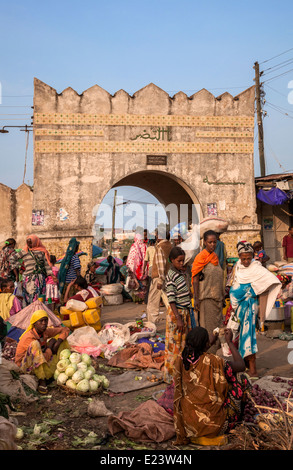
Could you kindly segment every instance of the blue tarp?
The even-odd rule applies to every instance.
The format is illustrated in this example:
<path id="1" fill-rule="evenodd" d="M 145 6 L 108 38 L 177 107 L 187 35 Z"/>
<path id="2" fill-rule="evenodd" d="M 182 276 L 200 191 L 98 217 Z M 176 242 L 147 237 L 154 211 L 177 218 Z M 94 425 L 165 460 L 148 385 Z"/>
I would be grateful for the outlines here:
<path id="1" fill-rule="evenodd" d="M 268 204 L 271 205 L 280 205 L 285 203 L 288 199 L 288 197 L 286 193 L 278 188 L 273 188 L 269 190 L 266 190 L 260 189 L 257 195 L 257 198 L 263 202 Z"/>

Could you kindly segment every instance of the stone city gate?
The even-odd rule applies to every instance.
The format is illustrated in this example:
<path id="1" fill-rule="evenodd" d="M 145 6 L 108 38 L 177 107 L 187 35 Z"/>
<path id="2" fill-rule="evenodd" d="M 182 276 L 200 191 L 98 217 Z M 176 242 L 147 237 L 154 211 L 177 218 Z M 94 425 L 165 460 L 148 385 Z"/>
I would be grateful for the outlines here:
<path id="1" fill-rule="evenodd" d="M 90 254 L 93 235 L 92 230 L 98 208 L 104 197 L 111 188 L 123 185 L 133 185 L 149 191 L 164 204 L 199 204 L 202 218 L 208 216 L 211 207 L 216 208 L 217 214 L 229 221 L 229 229 L 223 238 L 230 256 L 234 256 L 237 241 L 241 239 L 254 240 L 260 235 L 256 217 L 256 204 L 254 178 L 254 86 L 233 97 L 228 92 L 216 97 L 204 89 L 189 97 L 182 91 L 172 96 L 153 84 L 149 84 L 131 96 L 121 89 L 113 95 L 96 85 L 79 94 L 70 87 L 61 93 L 35 78 L 34 89 L 34 174 L 33 213 L 42 213 L 39 224 L 33 227 L 33 231 L 42 239 L 50 251 L 58 256 L 64 252 L 71 237 L 76 236 L 81 242 L 81 248 Z"/>

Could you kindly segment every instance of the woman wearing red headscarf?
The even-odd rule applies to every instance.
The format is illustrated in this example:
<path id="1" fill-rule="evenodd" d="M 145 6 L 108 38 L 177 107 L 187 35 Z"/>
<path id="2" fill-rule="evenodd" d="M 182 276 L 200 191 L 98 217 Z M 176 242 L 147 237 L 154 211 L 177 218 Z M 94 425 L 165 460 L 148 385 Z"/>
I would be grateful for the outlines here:
<path id="1" fill-rule="evenodd" d="M 27 237 L 25 248 L 19 252 L 18 255 L 23 261 L 25 269 L 23 276 L 23 295 L 25 302 L 27 305 L 35 301 L 41 295 L 45 294 L 46 284 L 46 277 L 51 276 L 55 279 L 55 276 L 53 276 L 50 259 L 50 255 L 45 247 L 37 236 L 32 234 Z"/>

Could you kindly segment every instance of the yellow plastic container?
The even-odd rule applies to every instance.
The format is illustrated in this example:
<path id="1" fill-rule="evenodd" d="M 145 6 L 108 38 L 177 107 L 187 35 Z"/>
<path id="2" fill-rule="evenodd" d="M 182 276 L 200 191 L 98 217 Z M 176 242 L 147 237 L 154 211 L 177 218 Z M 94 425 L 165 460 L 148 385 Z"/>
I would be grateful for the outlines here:
<path id="1" fill-rule="evenodd" d="M 70 316 L 70 314 L 73 312 L 67 309 L 65 308 L 67 307 L 60 307 L 60 318 L 63 320 L 69 320 Z"/>
<path id="2" fill-rule="evenodd" d="M 93 325 L 100 321 L 100 309 L 96 308 L 91 308 L 93 309 L 88 309 L 83 312 L 83 316 L 85 323 L 86 323 L 92 326 Z"/>
<path id="3" fill-rule="evenodd" d="M 72 327 L 80 327 L 85 325 L 85 322 L 83 316 L 83 312 L 76 311 L 78 312 L 71 312 L 70 315 L 70 320 Z"/>
<path id="4" fill-rule="evenodd" d="M 65 327 L 71 328 L 72 327 L 71 322 L 70 320 L 63 320 L 62 323 Z"/>
<path id="5" fill-rule="evenodd" d="M 100 331 L 101 329 L 101 321 L 98 321 L 98 322 L 89 326 L 93 327 L 96 331 Z"/>
<path id="6" fill-rule="evenodd" d="M 92 298 L 88 300 L 85 302 L 89 309 L 95 309 L 101 306 L 103 302 L 102 296 L 101 298 L 100 296 L 98 297 Z"/>

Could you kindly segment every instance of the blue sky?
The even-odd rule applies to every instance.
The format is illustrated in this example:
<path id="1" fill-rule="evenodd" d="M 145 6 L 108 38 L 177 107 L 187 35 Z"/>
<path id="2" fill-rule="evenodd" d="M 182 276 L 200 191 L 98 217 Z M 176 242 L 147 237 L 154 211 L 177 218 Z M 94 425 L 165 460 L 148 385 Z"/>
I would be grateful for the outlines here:
<path id="1" fill-rule="evenodd" d="M 25 2 L 16 1 L 0 3 L 1 26 L 0 79 L 2 91 L 0 110 L 0 126 L 31 124 L 33 97 L 33 79 L 37 77 L 60 92 L 71 85 L 79 94 L 96 83 L 112 94 L 122 88 L 131 94 L 152 82 L 173 95 L 180 90 L 190 95 L 205 87 L 216 96 L 226 91 L 236 95 L 253 84 L 254 72 L 253 67 L 254 61 L 259 61 L 261 70 L 276 67 L 267 71 L 262 80 L 273 79 L 264 84 L 267 103 L 264 108 L 267 112 L 264 122 L 265 147 L 267 174 L 293 170 L 292 150 L 293 146 L 293 104 L 288 103 L 289 83 L 293 78 L 293 70 L 285 75 L 276 76 L 293 68 L 289 61 L 293 56 L 292 1 L 284 0 L 278 3 L 269 0 L 239 2 L 221 1 L 199 2 L 195 0 L 149 0 L 143 2 L 139 0 L 78 1 L 72 0 L 44 2 L 29 0 Z M 26 133 L 11 128 L 9 134 L 0 134 L 1 173 L 0 182 L 14 189 L 24 181 L 33 185 L 33 142 L 31 133 L 28 147 L 26 172 L 24 178 L 24 168 L 26 152 Z M 255 175 L 259 176 L 259 167 L 256 134 L 255 147 Z M 289 65 L 281 64 L 287 60 Z"/>

